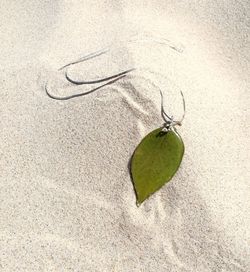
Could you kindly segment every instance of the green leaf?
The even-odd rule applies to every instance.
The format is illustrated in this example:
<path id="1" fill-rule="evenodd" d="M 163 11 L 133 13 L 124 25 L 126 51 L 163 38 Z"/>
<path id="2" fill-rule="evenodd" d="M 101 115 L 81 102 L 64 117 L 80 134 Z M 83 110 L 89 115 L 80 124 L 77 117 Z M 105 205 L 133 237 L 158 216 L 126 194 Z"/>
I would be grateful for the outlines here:
<path id="1" fill-rule="evenodd" d="M 161 127 L 151 132 L 143 139 L 134 152 L 131 163 L 131 173 L 137 197 L 138 206 L 147 198 L 159 189 L 174 176 L 180 165 L 184 152 L 184 145 L 182 140 L 178 133 L 174 129 L 167 132 L 163 132 Z"/>

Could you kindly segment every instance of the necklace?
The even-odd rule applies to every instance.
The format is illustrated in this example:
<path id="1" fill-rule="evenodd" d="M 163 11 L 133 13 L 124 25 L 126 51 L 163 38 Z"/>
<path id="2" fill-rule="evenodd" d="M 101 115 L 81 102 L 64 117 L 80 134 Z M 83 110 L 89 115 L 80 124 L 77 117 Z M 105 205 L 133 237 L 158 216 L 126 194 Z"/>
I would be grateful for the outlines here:
<path id="1" fill-rule="evenodd" d="M 181 93 L 183 105 L 183 117 L 178 121 L 173 118 L 173 116 L 169 116 L 166 112 L 163 105 L 163 95 L 160 89 L 161 101 L 161 115 L 164 121 L 163 126 L 154 130 L 144 137 L 135 150 L 132 156 L 130 167 L 131 174 L 137 199 L 137 203 L 138 207 L 142 203 L 149 197 L 157 191 L 166 183 L 170 181 L 177 171 L 181 163 L 184 152 L 184 144 L 182 138 L 178 133 L 176 127 L 182 125 L 182 122 L 185 116 L 185 101 L 182 91 Z M 125 71 L 117 73 L 117 74 L 96 80 L 86 81 L 78 81 L 71 79 L 67 72 L 67 68 L 73 65 L 99 56 L 105 54 L 109 50 L 103 50 L 91 54 L 76 61 L 70 63 L 58 69 L 58 71 L 65 70 L 64 78 L 73 85 L 93 85 L 93 89 L 87 92 L 65 97 L 60 97 L 52 95 L 49 90 L 48 81 L 45 85 L 46 94 L 51 98 L 58 100 L 65 100 L 89 94 L 124 77 L 129 73 L 135 69 L 129 69 Z"/>

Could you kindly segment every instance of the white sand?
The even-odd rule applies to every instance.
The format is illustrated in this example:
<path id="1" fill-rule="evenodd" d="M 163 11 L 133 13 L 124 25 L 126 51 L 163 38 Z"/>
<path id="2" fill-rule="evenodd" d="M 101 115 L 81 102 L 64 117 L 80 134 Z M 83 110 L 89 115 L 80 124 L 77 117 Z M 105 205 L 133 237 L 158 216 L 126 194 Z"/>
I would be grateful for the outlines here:
<path id="1" fill-rule="evenodd" d="M 250 36 L 250 1 L 73 1 L 2 1 L 0 21 L 1 100 L 0 113 L 0 271 L 141 271 L 250 272 L 250 257 L 249 142 Z M 135 204 L 135 196 L 127 165 L 135 147 L 146 133 L 162 124 L 160 113 L 160 98 L 156 85 L 164 90 L 167 106 L 178 97 L 177 86 L 181 87 L 186 96 L 187 112 L 183 127 L 179 131 L 185 143 L 186 151 L 181 167 L 174 179 L 138 209 Z M 48 78 L 55 94 L 66 95 L 87 91 L 82 87 L 71 87 L 56 80 L 55 69 L 69 61 L 133 35 L 154 35 L 170 40 L 172 45 L 184 49 L 181 53 L 167 47 L 149 43 L 135 46 L 129 45 L 123 47 L 120 54 L 115 53 L 94 66 L 79 65 L 71 69 L 72 76 L 86 78 L 133 66 L 141 69 L 127 77 L 90 95 L 66 101 L 58 101 L 47 98 L 43 88 Z M 175 109 L 176 115 L 181 114 L 181 108 L 179 103 Z"/>

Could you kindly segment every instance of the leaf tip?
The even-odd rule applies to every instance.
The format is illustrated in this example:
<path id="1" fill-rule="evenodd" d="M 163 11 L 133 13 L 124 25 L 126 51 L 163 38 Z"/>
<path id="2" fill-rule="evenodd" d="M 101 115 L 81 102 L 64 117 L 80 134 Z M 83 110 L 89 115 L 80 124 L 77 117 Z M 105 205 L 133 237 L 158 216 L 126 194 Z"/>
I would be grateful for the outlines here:
<path id="1" fill-rule="evenodd" d="M 139 208 L 141 204 L 137 199 L 136 204 L 136 206 Z"/>
<path id="2" fill-rule="evenodd" d="M 140 207 L 142 203 L 146 200 L 147 197 L 141 197 L 137 195 L 137 198 L 136 203 L 137 207 Z"/>

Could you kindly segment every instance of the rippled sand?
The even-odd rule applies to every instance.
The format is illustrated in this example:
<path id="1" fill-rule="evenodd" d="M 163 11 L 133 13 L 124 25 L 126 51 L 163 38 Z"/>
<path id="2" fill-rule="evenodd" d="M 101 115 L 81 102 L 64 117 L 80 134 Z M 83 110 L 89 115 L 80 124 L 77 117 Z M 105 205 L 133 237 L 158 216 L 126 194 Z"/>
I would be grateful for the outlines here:
<path id="1" fill-rule="evenodd" d="M 82 1 L 1 1 L 0 36 L 1 85 L 0 129 L 0 271 L 139 271 L 246 272 L 250 270 L 249 165 L 249 86 L 250 62 L 249 58 L 250 6 L 246 1 L 190 1 L 186 2 L 162 1 Z M 186 151 L 181 167 L 173 180 L 138 208 L 128 168 L 130 158 L 135 148 L 145 134 L 161 125 L 159 87 L 164 91 L 166 109 L 177 116 L 183 114 L 178 90 L 182 89 L 186 98 L 187 113 L 182 127 L 178 130 L 184 140 Z M 70 76 L 78 80 L 94 79 L 131 68 L 138 68 L 125 77 L 88 95 L 64 101 L 53 100 L 47 96 L 44 88 L 47 82 L 49 90 L 54 96 L 65 97 L 91 90 L 92 86 L 74 86 L 65 81 L 63 70 L 57 72 L 58 68 L 87 54 L 111 46 L 112 50 L 104 56 L 69 67 Z M 165 40 L 163 44 L 153 42 L 152 39 Z M 132 37 L 138 42 L 126 43 Z"/>

